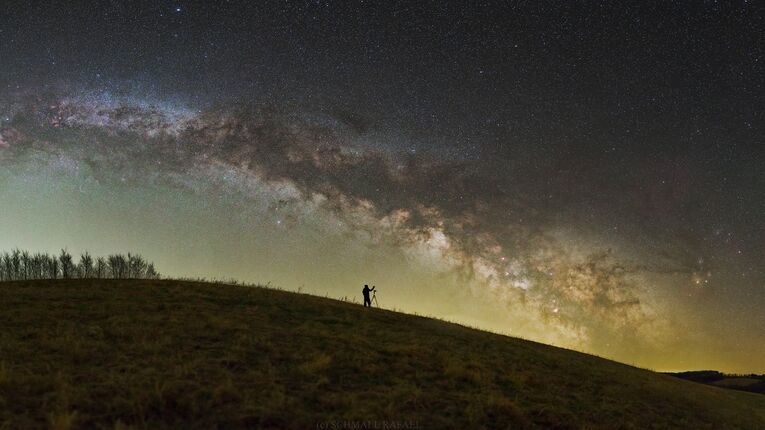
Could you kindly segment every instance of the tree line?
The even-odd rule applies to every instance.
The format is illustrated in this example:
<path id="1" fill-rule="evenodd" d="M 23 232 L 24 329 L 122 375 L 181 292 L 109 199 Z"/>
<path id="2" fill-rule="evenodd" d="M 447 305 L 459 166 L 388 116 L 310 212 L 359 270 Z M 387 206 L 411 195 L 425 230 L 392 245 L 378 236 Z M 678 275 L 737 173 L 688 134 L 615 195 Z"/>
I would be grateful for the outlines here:
<path id="1" fill-rule="evenodd" d="M 45 253 L 33 253 L 17 249 L 0 254 L 0 281 L 55 279 L 79 279 L 94 278 L 105 279 L 109 278 L 118 279 L 159 279 L 160 275 L 155 269 L 154 264 L 135 254 L 113 254 L 106 257 L 95 257 L 86 252 L 82 253 L 77 262 L 67 250 L 61 250 L 60 255 L 52 255 Z"/>

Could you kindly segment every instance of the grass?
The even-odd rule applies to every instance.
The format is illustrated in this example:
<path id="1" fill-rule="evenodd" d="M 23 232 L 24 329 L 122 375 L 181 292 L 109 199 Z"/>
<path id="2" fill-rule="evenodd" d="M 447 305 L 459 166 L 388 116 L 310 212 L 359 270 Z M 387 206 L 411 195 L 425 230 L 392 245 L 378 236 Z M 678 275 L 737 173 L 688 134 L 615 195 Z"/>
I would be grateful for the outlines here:
<path id="1" fill-rule="evenodd" d="M 722 387 L 756 393 L 765 394 L 765 375 L 761 375 L 751 374 L 747 375 L 731 374 L 725 374 L 718 371 L 703 370 L 701 371 L 690 371 L 675 373 L 666 373 L 669 375 L 691 381 Z"/>
<path id="2" fill-rule="evenodd" d="M 567 350 L 472 329 L 449 323 L 312 296 L 260 288 L 177 281 L 120 281 L 86 280 L 0 283 L 0 428 L 109 428 L 252 428 L 317 429 L 367 424 L 372 429 L 394 424 L 411 428 L 519 429 L 528 428 L 593 429 L 765 429 L 765 396 L 703 385 Z"/>

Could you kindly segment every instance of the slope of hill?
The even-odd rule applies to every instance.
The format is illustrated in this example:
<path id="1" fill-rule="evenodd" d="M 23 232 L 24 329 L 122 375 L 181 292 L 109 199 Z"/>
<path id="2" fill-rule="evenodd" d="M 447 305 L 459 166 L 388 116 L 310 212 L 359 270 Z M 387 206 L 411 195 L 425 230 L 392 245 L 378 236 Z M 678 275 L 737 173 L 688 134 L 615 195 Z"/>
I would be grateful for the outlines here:
<path id="1" fill-rule="evenodd" d="M 718 371 L 705 370 L 703 371 L 692 371 L 672 373 L 667 374 L 683 379 L 716 386 L 744 391 L 765 394 L 765 375 L 758 375 L 754 374 L 746 375 L 735 375 L 722 373 Z"/>
<path id="2" fill-rule="evenodd" d="M 659 429 L 664 428 L 722 429 L 765 429 L 765 396 L 702 385 L 576 352 L 462 327 L 458 325 L 318 297 L 265 289 L 172 281 L 81 281 L 19 282 L 0 284 L 0 428 L 301 428 L 513 428 Z"/>

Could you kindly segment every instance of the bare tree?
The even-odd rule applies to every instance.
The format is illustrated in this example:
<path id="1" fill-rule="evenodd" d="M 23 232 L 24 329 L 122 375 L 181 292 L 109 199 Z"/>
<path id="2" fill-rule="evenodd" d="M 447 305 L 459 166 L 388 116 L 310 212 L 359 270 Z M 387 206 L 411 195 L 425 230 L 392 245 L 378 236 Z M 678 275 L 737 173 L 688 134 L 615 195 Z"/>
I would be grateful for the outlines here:
<path id="1" fill-rule="evenodd" d="M 47 257 L 41 253 L 37 253 L 32 256 L 30 264 L 31 264 L 32 279 L 42 279 L 45 277 L 44 268 L 44 262 Z"/>
<path id="2" fill-rule="evenodd" d="M 86 251 L 81 255 L 78 267 L 79 271 L 79 278 L 92 278 L 94 271 L 93 263 L 93 259 L 90 254 Z"/>
<path id="3" fill-rule="evenodd" d="M 106 260 L 102 257 L 98 257 L 95 264 L 95 277 L 101 279 L 101 278 L 105 278 L 107 275 L 107 268 L 108 268 Z"/>
<path id="4" fill-rule="evenodd" d="M 10 280 L 10 273 L 8 273 L 7 268 L 7 253 L 3 253 L 0 257 L 0 278 L 4 281 Z"/>
<path id="5" fill-rule="evenodd" d="M 156 270 L 153 263 L 149 263 L 146 269 L 145 278 L 148 279 L 159 279 L 160 275 Z"/>
<path id="6" fill-rule="evenodd" d="M 49 272 L 48 277 L 51 279 L 57 279 L 59 274 L 59 263 L 58 259 L 54 256 L 50 256 L 48 260 L 49 268 Z"/>
<path id="7" fill-rule="evenodd" d="M 12 277 L 15 281 L 20 279 L 21 265 L 21 253 L 19 249 L 13 250 L 11 255 L 12 273 Z"/>
<path id="8" fill-rule="evenodd" d="M 36 255 L 25 252 L 23 253 L 27 254 L 26 262 L 24 263 L 25 267 L 25 273 L 28 279 L 32 280 L 37 279 L 36 272 Z M 24 260 L 23 256 L 21 260 Z"/>
<path id="9" fill-rule="evenodd" d="M 124 256 L 120 254 L 113 254 L 108 257 L 108 263 L 109 269 L 111 273 L 111 277 L 117 279 L 122 279 L 126 277 L 127 273 L 127 263 Z"/>
<path id="10" fill-rule="evenodd" d="M 30 266 L 30 253 L 24 250 L 21 254 L 21 268 L 20 275 L 23 280 L 31 279 Z"/>
<path id="11" fill-rule="evenodd" d="M 8 281 L 12 279 L 11 275 L 11 271 L 10 258 L 6 251 L 0 257 L 0 278 L 4 281 Z"/>
<path id="12" fill-rule="evenodd" d="M 128 254 L 129 278 L 144 278 L 146 271 L 148 263 L 139 255 L 134 255 Z"/>
<path id="13" fill-rule="evenodd" d="M 142 256 L 130 253 L 126 255 L 120 254 L 114 254 L 105 258 L 101 257 L 95 258 L 87 251 L 81 254 L 79 262 L 75 263 L 72 256 L 66 249 L 62 249 L 58 256 L 41 253 L 32 254 L 15 248 L 13 251 L 0 253 L 0 281 L 47 279 L 103 278 L 110 277 L 117 279 L 158 279 L 160 275 L 156 270 L 153 264 L 146 260 Z"/>
<path id="14" fill-rule="evenodd" d="M 63 279 L 71 279 L 74 274 L 74 266 L 71 254 L 70 254 L 64 249 L 62 249 L 60 254 L 59 259 L 61 266 L 61 273 Z"/>

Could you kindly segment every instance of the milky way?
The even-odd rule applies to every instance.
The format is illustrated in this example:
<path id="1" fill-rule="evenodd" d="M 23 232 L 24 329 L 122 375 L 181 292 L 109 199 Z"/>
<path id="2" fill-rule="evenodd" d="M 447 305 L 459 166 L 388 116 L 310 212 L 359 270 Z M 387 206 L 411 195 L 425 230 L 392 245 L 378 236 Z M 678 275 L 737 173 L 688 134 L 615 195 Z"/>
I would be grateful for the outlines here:
<path id="1" fill-rule="evenodd" d="M 665 39 L 640 42 L 640 19 L 661 23 L 665 14 L 638 9 L 600 11 L 629 26 L 589 25 L 579 11 L 560 11 L 576 20 L 569 29 L 550 8 L 538 16 L 502 9 L 522 29 L 514 36 L 494 32 L 509 28 L 482 8 L 442 11 L 457 24 L 433 23 L 430 33 L 405 32 L 430 16 L 419 10 L 379 7 L 393 35 L 367 35 L 346 23 L 329 30 L 333 19 L 313 3 L 273 16 L 240 5 L 244 17 L 269 16 L 262 33 L 242 26 L 236 9 L 215 10 L 218 26 L 202 15 L 203 5 L 123 7 L 101 11 L 107 21 L 128 16 L 143 30 L 86 19 L 84 34 L 56 36 L 53 29 L 42 30 L 46 56 L 32 55 L 41 42 L 27 34 L 28 28 L 4 26 L 0 54 L 8 59 L 0 93 L 0 200 L 7 222 L 0 229 L 0 246 L 88 249 L 130 245 L 175 276 L 239 277 L 339 297 L 356 295 L 361 282 L 384 284 L 388 306 L 429 314 L 660 369 L 712 367 L 737 371 L 761 371 L 765 326 L 765 252 L 762 143 L 762 50 L 746 31 L 728 40 L 739 52 L 714 43 L 716 33 L 692 34 L 716 13 L 745 27 L 762 16 L 752 10 L 673 10 L 666 16 L 689 19 L 678 38 L 688 46 L 679 54 Z M 312 16 L 334 47 L 325 46 L 308 30 L 285 30 L 275 22 L 310 22 Z M 410 49 L 403 34 L 420 34 L 422 44 L 444 50 L 443 58 Z M 715 52 L 728 64 L 692 69 L 692 62 Z M 119 56 L 89 42 L 90 34 L 101 34 Z M 364 18 L 374 33 L 380 24 L 362 8 L 349 13 Z M 657 61 L 666 73 L 678 73 L 676 85 L 655 74 Z M 15 12 L 18 22 L 38 23 L 30 10 Z M 141 47 L 137 52 L 119 38 L 132 33 Z M 402 70 L 389 69 L 381 59 L 389 54 Z M 480 24 L 480 32 L 459 25 L 461 19 Z M 70 18 L 39 10 L 56 21 L 71 23 Z M 131 58 L 144 68 L 137 72 L 126 61 Z M 146 38 L 153 32 L 164 38 L 158 43 Z M 287 31 L 284 47 L 275 35 Z M 405 9 L 408 19 L 394 20 Z"/>

